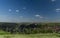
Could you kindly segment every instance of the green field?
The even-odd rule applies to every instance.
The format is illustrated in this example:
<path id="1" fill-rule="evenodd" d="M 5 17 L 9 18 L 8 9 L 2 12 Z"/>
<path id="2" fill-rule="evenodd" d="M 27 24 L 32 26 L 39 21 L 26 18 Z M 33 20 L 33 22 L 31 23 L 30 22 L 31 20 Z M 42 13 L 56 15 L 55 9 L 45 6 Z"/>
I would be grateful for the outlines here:
<path id="1" fill-rule="evenodd" d="M 49 34 L 12 34 L 0 35 L 0 38 L 60 38 L 60 35 L 56 34 L 52 34 L 48 33 Z"/>

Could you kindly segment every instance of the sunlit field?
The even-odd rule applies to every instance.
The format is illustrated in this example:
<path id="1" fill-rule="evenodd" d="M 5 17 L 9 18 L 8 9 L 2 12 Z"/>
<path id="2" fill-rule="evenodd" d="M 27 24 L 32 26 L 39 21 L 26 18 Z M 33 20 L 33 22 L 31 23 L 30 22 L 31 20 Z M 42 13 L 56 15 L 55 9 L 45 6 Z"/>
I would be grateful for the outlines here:
<path id="1" fill-rule="evenodd" d="M 46 33 L 48 34 L 8 34 L 0 35 L 0 38 L 60 38 L 60 35 L 58 34 L 52 33 L 54 34 L 50 33 Z"/>

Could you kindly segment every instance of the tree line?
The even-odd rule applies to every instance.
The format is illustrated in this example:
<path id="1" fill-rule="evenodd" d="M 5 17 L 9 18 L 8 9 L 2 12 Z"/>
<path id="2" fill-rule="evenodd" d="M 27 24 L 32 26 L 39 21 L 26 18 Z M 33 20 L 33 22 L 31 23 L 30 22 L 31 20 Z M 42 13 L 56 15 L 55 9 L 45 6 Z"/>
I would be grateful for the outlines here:
<path id="1" fill-rule="evenodd" d="M 58 33 L 60 30 L 60 22 L 59 24 L 57 23 L 45 24 L 42 23 L 41 25 L 41 23 L 37 24 L 36 23 L 28 24 L 24 24 L 12 23 L 4 23 L 0 24 L 0 30 L 2 30 L 6 32 L 8 32 L 12 34 L 17 34 L 15 33 L 22 34 L 30 34 L 43 33 L 55 33 L 53 32 Z"/>

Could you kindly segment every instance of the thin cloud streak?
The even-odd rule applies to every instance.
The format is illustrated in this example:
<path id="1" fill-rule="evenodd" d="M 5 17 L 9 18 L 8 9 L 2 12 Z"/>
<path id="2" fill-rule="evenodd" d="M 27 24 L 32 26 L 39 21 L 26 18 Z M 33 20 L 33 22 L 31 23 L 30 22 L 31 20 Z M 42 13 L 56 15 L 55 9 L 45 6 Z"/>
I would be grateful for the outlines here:
<path id="1" fill-rule="evenodd" d="M 36 17 L 41 18 L 45 18 L 38 14 L 36 15 L 34 16 Z"/>

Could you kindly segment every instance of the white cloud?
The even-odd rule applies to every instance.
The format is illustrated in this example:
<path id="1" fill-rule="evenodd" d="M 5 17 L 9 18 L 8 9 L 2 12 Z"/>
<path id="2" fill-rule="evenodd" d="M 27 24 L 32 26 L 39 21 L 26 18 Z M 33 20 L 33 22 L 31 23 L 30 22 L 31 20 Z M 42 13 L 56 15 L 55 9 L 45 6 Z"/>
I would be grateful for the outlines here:
<path id="1" fill-rule="evenodd" d="M 13 10 L 9 9 L 9 13 L 10 12 Z"/>
<path id="2" fill-rule="evenodd" d="M 52 0 L 50 1 L 55 2 L 57 0 Z"/>
<path id="3" fill-rule="evenodd" d="M 36 17 L 41 18 L 45 18 L 38 14 L 36 15 L 34 16 Z"/>
<path id="4" fill-rule="evenodd" d="M 16 12 L 19 12 L 19 10 L 16 10 Z"/>
<path id="5" fill-rule="evenodd" d="M 36 17 L 40 17 L 40 15 L 35 15 Z"/>
<path id="6" fill-rule="evenodd" d="M 56 12 L 60 12 L 60 8 L 58 8 L 57 7 Z"/>
<path id="7" fill-rule="evenodd" d="M 55 10 L 60 10 L 59 8 Z"/>

